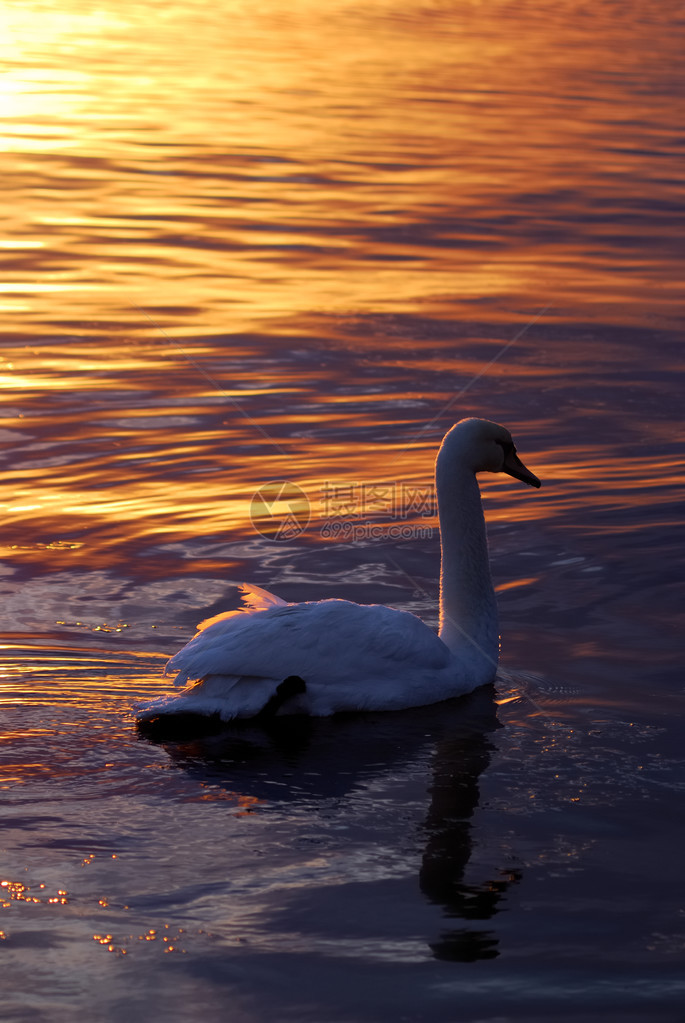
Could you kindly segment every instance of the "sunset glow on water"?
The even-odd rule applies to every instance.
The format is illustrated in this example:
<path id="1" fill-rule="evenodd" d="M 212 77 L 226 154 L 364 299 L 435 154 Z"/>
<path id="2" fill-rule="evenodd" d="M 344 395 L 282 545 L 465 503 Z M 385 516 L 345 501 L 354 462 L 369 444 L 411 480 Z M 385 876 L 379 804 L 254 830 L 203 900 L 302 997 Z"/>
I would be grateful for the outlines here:
<path id="1" fill-rule="evenodd" d="M 682 799 L 683 239 L 683 10 L 674 0 L 524 2 L 440 0 L 242 3 L 10 0 L 0 14 L 4 224 L 0 239 L 1 531 L 0 786 L 4 816 L 0 880 L 3 1021 L 195 1019 L 188 1005 L 240 1023 L 427 1021 L 497 1019 L 633 1020 L 677 1023 L 683 999 Z M 468 415 L 505 423 L 542 487 L 539 493 L 503 476 L 480 476 L 503 639 L 497 691 L 454 706 L 327 722 L 287 737 L 253 730 L 156 746 L 136 736 L 133 707 L 171 690 L 162 668 L 202 619 L 237 606 L 239 582 L 253 582 L 291 601 L 336 597 L 403 608 L 437 625 L 439 547 L 432 463 L 445 430 Z"/>

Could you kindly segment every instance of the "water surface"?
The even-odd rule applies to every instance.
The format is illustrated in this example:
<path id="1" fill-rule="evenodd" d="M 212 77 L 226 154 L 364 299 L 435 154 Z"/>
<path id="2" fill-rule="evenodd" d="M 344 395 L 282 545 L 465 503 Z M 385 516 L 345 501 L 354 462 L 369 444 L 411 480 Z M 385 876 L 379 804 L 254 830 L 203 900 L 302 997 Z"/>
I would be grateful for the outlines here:
<path id="1" fill-rule="evenodd" d="M 215 1018 L 354 1023 L 460 1020 L 683 1021 L 684 980 L 682 577 L 682 356 L 683 156 L 677 109 L 683 93 L 683 14 L 678 2 L 451 2 L 215 3 L 87 4 L 6 3 L 2 31 L 6 222 L 2 251 L 2 567 L 0 942 L 3 1018 L 13 1023 Z M 493 571 L 501 611 L 502 657 L 496 687 L 435 708 L 305 723 L 293 730 L 229 729 L 226 735 L 156 745 L 136 737 L 133 707 L 168 690 L 161 668 L 202 618 L 237 605 L 237 583 L 246 579 L 292 600 L 336 596 L 403 607 L 436 625 L 439 546 L 431 478 L 435 449 L 451 423 L 470 414 L 505 422 L 544 488 L 537 494 L 512 480 L 482 479 Z M 273 480 L 301 488 L 303 503 L 280 502 L 273 517 L 255 515 L 254 494 Z"/>

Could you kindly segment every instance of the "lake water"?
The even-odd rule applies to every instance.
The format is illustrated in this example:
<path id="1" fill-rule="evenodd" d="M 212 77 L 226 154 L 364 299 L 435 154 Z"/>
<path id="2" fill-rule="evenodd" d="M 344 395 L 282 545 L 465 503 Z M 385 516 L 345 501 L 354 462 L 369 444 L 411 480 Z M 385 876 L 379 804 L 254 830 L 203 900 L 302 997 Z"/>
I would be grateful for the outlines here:
<path id="1" fill-rule="evenodd" d="M 683 133 L 685 14 L 677 1 L 383 0 L 175 2 L 8 0 L 2 18 L 5 229 L 2 239 L 2 585 L 0 919 L 2 1018 L 9 1023 L 129 1023 L 136 1020 L 343 1023 L 561 1021 L 685 1021 L 683 568 Z M 205 616 L 237 606 L 237 584 L 246 579 L 293 601 L 336 596 L 406 608 L 436 624 L 439 545 L 431 482 L 435 448 L 453 421 L 475 414 L 509 426 L 525 462 L 544 482 L 539 493 L 497 476 L 482 481 L 503 639 L 497 686 L 456 702 L 403 713 L 333 719 L 156 745 L 136 735 L 132 708 L 170 689 L 161 669 Z M 273 480 L 290 483 L 272 513 L 253 496 Z"/>

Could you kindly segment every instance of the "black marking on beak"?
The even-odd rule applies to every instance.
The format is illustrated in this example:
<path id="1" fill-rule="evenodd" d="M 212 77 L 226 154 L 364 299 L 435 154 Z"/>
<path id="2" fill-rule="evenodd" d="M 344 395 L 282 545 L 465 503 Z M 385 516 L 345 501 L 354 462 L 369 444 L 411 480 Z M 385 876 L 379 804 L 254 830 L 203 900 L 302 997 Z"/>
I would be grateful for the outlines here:
<path id="1" fill-rule="evenodd" d="M 504 452 L 504 462 L 501 470 L 511 476 L 536 488 L 541 488 L 541 482 L 523 463 L 517 455 L 516 448 L 513 443 L 506 443 L 500 442 Z"/>

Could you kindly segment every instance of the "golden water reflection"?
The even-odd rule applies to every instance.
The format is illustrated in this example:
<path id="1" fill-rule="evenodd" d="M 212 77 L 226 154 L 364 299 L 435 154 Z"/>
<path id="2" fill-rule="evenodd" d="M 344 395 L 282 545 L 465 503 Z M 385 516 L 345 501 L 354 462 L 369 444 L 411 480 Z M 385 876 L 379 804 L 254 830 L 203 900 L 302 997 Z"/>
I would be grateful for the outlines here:
<path id="1" fill-rule="evenodd" d="M 190 366 L 178 352 L 130 347 L 125 343 L 109 346 L 109 368 L 102 354 L 74 347 L 66 356 L 55 349 L 20 355 L 7 371 L 23 412 L 0 421 L 15 452 L 6 470 L 2 499 L 5 542 L 13 557 L 97 565 L 117 563 L 120 548 L 135 541 L 214 535 L 221 538 L 256 537 L 249 510 L 255 491 L 271 480 L 290 480 L 307 494 L 314 533 L 345 508 L 326 503 L 326 494 L 351 495 L 347 514 L 357 521 L 387 521 L 389 514 L 406 525 L 435 527 L 434 505 L 412 510 L 408 494 L 432 493 L 432 466 L 441 434 L 453 420 L 473 411 L 444 390 L 409 389 L 404 378 L 393 381 L 392 359 L 373 368 L 371 394 L 360 383 L 350 388 L 336 366 L 318 366 L 314 355 L 298 367 L 279 367 L 279 378 L 267 381 L 259 357 L 251 361 L 229 349 L 230 371 L 221 369 L 221 348 L 205 362 L 205 351 L 193 352 Z M 675 487 L 683 483 L 682 461 L 666 447 L 659 455 L 660 426 L 634 423 L 618 437 L 606 409 L 569 408 L 576 421 L 576 446 L 569 452 L 566 438 L 555 448 L 558 425 L 538 419 L 532 424 L 512 422 L 497 393 L 490 414 L 510 425 L 524 458 L 545 483 L 535 500 L 509 480 L 481 477 L 489 521 L 583 520 L 588 511 L 662 506 L 665 520 L 671 520 Z M 538 385 L 557 393 L 562 382 L 555 368 L 538 363 L 527 367 Z M 449 354 L 443 364 L 456 379 L 470 379 L 479 363 Z M 362 504 L 359 494 L 392 492 L 403 507 Z M 442 420 L 426 429 L 426 410 L 447 405 Z M 510 386 L 510 371 L 496 366 L 491 369 L 492 382 Z M 434 373 L 438 387 L 442 368 L 438 349 Z M 46 409 L 44 395 L 52 391 L 58 399 Z M 581 423 L 588 441 L 578 444 Z M 211 368 L 211 381 L 205 380 L 204 364 Z"/>
<path id="2" fill-rule="evenodd" d="M 592 322 L 630 325 L 670 323 L 680 285 L 680 229 L 673 213 L 682 198 L 669 96 L 677 87 L 678 43 L 667 31 L 673 4 L 630 6 L 619 19 L 612 5 L 563 2 L 539 19 L 536 5 L 387 4 L 338 0 L 323 11 L 310 1 L 292 7 L 272 0 L 256 9 L 233 0 L 207 7 L 192 0 L 143 8 L 129 0 L 111 8 L 36 0 L 5 5 L 1 47 L 7 64 L 2 123 L 11 157 L 3 270 L 4 322 L 10 341 L 0 372 L 11 403 L 2 424 L 18 455 L 8 475 L 7 514 L 40 532 L 40 550 L 79 541 L 78 533 L 111 521 L 110 533 L 183 535 L 201 521 L 211 531 L 245 532 L 253 490 L 270 479 L 292 479 L 311 494 L 330 481 L 428 479 L 440 433 L 472 407 L 453 398 L 482 377 L 472 397 L 483 412 L 514 427 L 547 482 L 589 483 L 606 469 L 609 489 L 631 490 L 615 479 L 610 444 L 599 443 L 587 464 L 555 465 L 544 430 L 559 393 L 597 382 L 597 347 L 562 335 Z M 623 385 L 614 367 L 637 366 L 622 342 L 603 339 L 601 375 L 614 401 Z M 493 489 L 492 516 L 554 516 L 559 503 L 512 501 Z M 545 398 L 541 417 L 535 401 L 514 421 L 501 394 L 512 384 Z M 663 481 L 670 463 L 644 459 L 629 469 Z M 582 411 L 602 424 L 604 398 Z M 530 336 L 490 366 L 519 331 Z M 421 433 L 410 424 L 431 421 L 443 409 L 435 430 Z M 23 457 L 24 431 L 36 432 Z"/>
<path id="3" fill-rule="evenodd" d="M 367 544 L 370 554 L 415 535 L 425 574 L 436 574 L 436 517 L 404 501 L 411 490 L 431 491 L 433 459 L 443 432 L 462 415 L 485 415 L 509 426 L 526 461 L 544 481 L 541 494 L 529 495 L 510 481 L 483 479 L 486 514 L 497 535 L 515 525 L 525 551 L 539 549 L 546 529 L 588 536 L 673 528 L 683 465 L 673 443 L 673 381 L 684 367 L 672 318 L 681 281 L 677 128 L 672 113 L 680 56 L 672 3 L 615 5 L 565 0 L 540 16 L 539 4 L 358 3 L 249 5 L 233 0 L 91 8 L 75 0 L 5 4 L 0 47 L 8 69 L 0 120 L 9 154 L 7 224 L 2 244 L 3 332 L 0 377 L 7 397 L 0 422 L 4 451 L 2 540 L 9 573 L 31 567 L 37 579 L 8 590 L 8 632 L 29 635 L 46 592 L 58 594 L 48 626 L 83 620 L 88 631 L 130 625 L 141 608 L 112 613 L 102 594 L 121 597 L 123 576 L 139 575 L 161 600 L 176 600 L 169 576 L 185 576 L 198 606 L 203 573 L 216 601 L 246 552 L 265 561 L 276 556 L 249 517 L 253 495 L 272 480 L 300 486 L 310 505 L 310 525 L 297 539 L 298 550 Z M 405 535 L 339 536 L 325 494 L 352 494 L 351 525 L 406 527 Z M 394 509 L 366 508 L 357 495 L 373 490 L 401 495 Z M 525 590 L 540 568 L 529 565 L 501 582 L 503 594 Z M 78 604 L 84 593 L 97 603 L 90 616 Z M 74 594 L 68 573 L 82 573 Z"/>
<path id="4" fill-rule="evenodd" d="M 662 317 L 677 303 L 678 277 L 668 255 L 680 244 L 671 211 L 682 187 L 668 169 L 679 152 L 669 123 L 663 120 L 663 92 L 674 88 L 679 43 L 665 31 L 672 4 L 640 12 L 639 40 L 630 17 L 617 19 L 612 5 L 563 3 L 540 19 L 534 5 L 404 4 L 401 12 L 379 0 L 364 9 L 346 0 L 325 7 L 272 0 L 256 9 L 230 0 L 209 7 L 189 1 L 142 8 L 131 0 L 93 11 L 76 1 L 6 4 L 3 54 L 8 66 L 3 113 L 6 143 L 17 159 L 9 179 L 11 219 L 7 231 L 18 256 L 4 278 L 8 316 L 29 312 L 35 323 L 126 315 L 138 305 L 171 311 L 173 323 L 240 328 L 314 309 L 346 314 L 351 310 L 399 311 L 448 298 L 452 315 L 460 301 L 491 297 L 518 306 L 584 311 L 595 318 L 639 320 L 657 290 Z"/>

